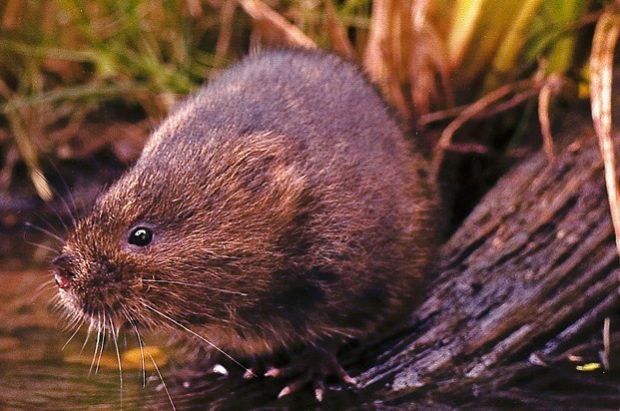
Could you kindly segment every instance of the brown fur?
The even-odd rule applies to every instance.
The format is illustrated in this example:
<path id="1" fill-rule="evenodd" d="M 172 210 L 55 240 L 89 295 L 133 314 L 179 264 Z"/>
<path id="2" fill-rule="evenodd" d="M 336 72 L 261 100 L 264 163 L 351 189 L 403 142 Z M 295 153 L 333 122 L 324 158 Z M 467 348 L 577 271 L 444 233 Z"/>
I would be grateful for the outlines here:
<path id="1" fill-rule="evenodd" d="M 151 137 L 136 165 L 99 198 L 90 214 L 77 223 L 56 263 L 56 272 L 70 279 L 71 286 L 60 294 L 69 309 L 96 324 L 103 322 L 103 313 L 116 324 L 133 319 L 148 327 L 175 326 L 143 305 L 153 307 L 212 340 L 223 349 L 239 355 L 260 355 L 282 348 L 364 336 L 405 310 L 417 293 L 434 239 L 432 217 L 434 192 L 426 178 L 427 164 L 408 142 L 375 90 L 353 66 L 335 57 L 317 52 L 287 50 L 267 52 L 245 59 L 178 107 Z M 141 248 L 126 243 L 131 228 L 142 225 L 152 227 L 155 236 L 151 245 Z"/>

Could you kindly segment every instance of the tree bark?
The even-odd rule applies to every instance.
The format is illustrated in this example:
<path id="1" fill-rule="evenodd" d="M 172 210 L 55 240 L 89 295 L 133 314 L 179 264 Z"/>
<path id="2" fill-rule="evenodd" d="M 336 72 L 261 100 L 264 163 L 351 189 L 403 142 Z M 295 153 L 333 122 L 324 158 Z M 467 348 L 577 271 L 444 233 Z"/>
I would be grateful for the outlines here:
<path id="1" fill-rule="evenodd" d="M 383 360 L 360 376 L 361 386 L 368 390 L 376 387 L 378 397 L 391 399 L 392 403 L 402 403 L 413 397 L 444 404 L 446 399 L 468 401 L 504 400 L 524 405 L 538 395 L 541 406 L 550 394 L 533 387 L 529 392 L 520 379 L 552 381 L 573 386 L 576 380 L 582 380 L 583 385 L 567 395 L 553 397 L 549 405 L 565 399 L 567 405 L 579 398 L 593 406 L 620 406 L 620 381 L 608 372 L 593 374 L 587 378 L 574 367 L 585 362 L 602 362 L 597 350 L 603 350 L 603 321 L 608 316 L 617 331 L 620 300 L 620 270 L 605 188 L 602 161 L 590 118 L 572 114 L 566 121 L 567 130 L 555 162 L 551 163 L 541 151 L 503 177 L 438 253 L 434 279 L 424 303 L 416 311 L 410 322 L 410 332 L 402 338 L 398 345 L 382 355 Z M 581 347 L 584 354 L 580 362 L 571 363 L 567 356 L 585 341 L 593 344 Z M 612 335 L 611 348 L 619 349 L 620 332 Z M 599 391 L 588 392 L 593 385 L 601 387 Z M 619 366 L 610 357 L 610 367 Z"/>
<path id="2" fill-rule="evenodd" d="M 620 403 L 620 380 L 613 367 L 618 368 L 620 285 L 620 272 L 604 183 L 602 162 L 590 119 L 574 113 L 565 120 L 566 133 L 561 139 L 555 162 L 550 163 L 541 151 L 505 175 L 482 200 L 454 235 L 439 250 L 425 299 L 401 330 L 364 347 L 349 348 L 341 357 L 344 364 L 358 379 L 357 389 L 327 392 L 324 409 L 430 407 L 525 405 L 617 408 Z M 219 409 L 266 407 L 298 409 L 318 406 L 308 393 L 283 400 L 274 399 L 283 382 L 261 380 L 251 383 L 229 377 L 224 379 L 210 379 L 189 389 L 172 390 L 177 407 L 190 407 L 194 403 Z M 610 370 L 589 372 L 575 370 L 577 366 L 589 362 L 603 362 L 599 353 L 603 349 L 603 323 L 606 316 L 611 318 Z M 154 403 L 168 400 L 155 396 Z"/>

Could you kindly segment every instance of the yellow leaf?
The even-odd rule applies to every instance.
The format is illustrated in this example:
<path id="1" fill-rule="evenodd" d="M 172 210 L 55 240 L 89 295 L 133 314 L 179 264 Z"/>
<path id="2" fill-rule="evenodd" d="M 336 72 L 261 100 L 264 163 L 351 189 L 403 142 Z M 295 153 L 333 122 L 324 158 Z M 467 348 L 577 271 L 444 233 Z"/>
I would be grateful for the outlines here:
<path id="1" fill-rule="evenodd" d="M 144 357 L 144 367 L 147 371 L 151 371 L 155 369 L 150 358 L 154 360 L 158 367 L 164 366 L 168 361 L 168 356 L 162 349 L 156 346 L 145 346 L 143 349 L 143 354 L 141 348 L 132 348 L 123 353 L 122 358 L 122 368 L 125 370 L 142 370 L 143 365 L 142 354 Z M 112 369 L 118 369 L 118 360 L 115 354 L 104 352 L 101 357 L 99 364 L 99 368 Z M 70 355 L 64 358 L 64 362 L 90 366 L 93 358 L 83 355 Z"/>
<path id="2" fill-rule="evenodd" d="M 156 346 L 145 346 L 143 349 L 145 361 L 144 360 L 144 365 L 147 371 L 153 370 L 154 368 L 152 362 L 149 357 L 152 357 L 156 364 L 160 367 L 166 364 L 168 360 L 168 357 L 162 349 Z M 142 362 L 143 360 L 141 348 L 133 348 L 125 352 L 123 358 L 123 368 L 130 369 L 142 369 Z"/>
<path id="3" fill-rule="evenodd" d="M 587 363 L 583 365 L 576 366 L 576 369 L 579 371 L 585 371 L 583 372 L 594 371 L 600 369 L 601 365 L 600 363 L 593 362 L 591 363 Z"/>

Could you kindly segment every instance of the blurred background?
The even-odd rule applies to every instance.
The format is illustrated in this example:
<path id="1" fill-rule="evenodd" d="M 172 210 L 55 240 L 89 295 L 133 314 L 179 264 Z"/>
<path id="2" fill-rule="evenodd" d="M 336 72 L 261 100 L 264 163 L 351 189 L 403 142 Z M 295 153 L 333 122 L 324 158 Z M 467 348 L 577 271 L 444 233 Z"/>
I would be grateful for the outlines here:
<path id="1" fill-rule="evenodd" d="M 77 209 L 83 209 L 97 192 L 95 180 L 104 182 L 114 178 L 121 169 L 135 160 L 148 133 L 178 100 L 242 56 L 263 47 L 321 47 L 361 64 L 404 120 L 411 133 L 436 158 L 437 168 L 442 175 L 453 228 L 511 162 L 542 146 L 539 99 L 545 111 L 547 129 L 559 122 L 566 106 L 588 97 L 588 61 L 595 22 L 609 2 L 579 0 L 461 1 L 435 0 L 414 1 L 324 0 L 277 1 L 244 0 L 90 1 L 68 0 L 3 0 L 0 5 L 0 207 L 3 229 L 18 227 L 30 208 L 39 208 L 42 200 L 66 219 L 66 209 L 58 203 L 61 192 L 73 191 Z"/>
<path id="2" fill-rule="evenodd" d="M 82 392 L 88 392 L 93 404 L 113 404 L 110 409 L 118 408 L 118 378 L 115 360 L 108 370 L 105 353 L 99 377 L 83 381 L 91 363 L 92 340 L 83 357 L 78 355 L 85 337 L 80 334 L 62 353 L 60 349 L 69 336 L 59 332 L 59 315 L 50 315 L 47 303 L 54 292 L 45 269 L 71 219 L 89 207 L 97 193 L 136 159 L 147 136 L 175 103 L 243 56 L 266 47 L 316 47 L 332 51 L 361 65 L 402 118 L 411 138 L 418 140 L 433 163 L 433 171 L 441 183 L 446 206 L 447 234 L 454 230 L 486 191 L 510 166 L 541 148 L 553 157 L 553 134 L 560 130 L 571 110 L 589 105 L 590 56 L 596 24 L 604 14 L 618 17 L 615 1 L 562 0 L 297 0 L 0 0 L 0 298 L 0 408 L 70 409 L 83 401 Z M 161 352 L 160 364 L 167 363 Z"/>

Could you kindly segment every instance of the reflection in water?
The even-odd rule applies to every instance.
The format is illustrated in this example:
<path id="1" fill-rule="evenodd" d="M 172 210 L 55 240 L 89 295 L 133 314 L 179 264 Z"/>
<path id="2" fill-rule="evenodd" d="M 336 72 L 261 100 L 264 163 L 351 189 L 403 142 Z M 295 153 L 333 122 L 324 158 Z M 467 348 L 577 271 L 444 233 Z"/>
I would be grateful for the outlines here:
<path id="1" fill-rule="evenodd" d="M 87 345 L 82 353 L 82 343 L 86 337 L 85 328 L 62 350 L 70 334 L 62 332 L 63 326 L 60 316 L 51 314 L 50 300 L 56 291 L 51 284 L 34 299 L 37 288 L 49 279 L 49 273 L 37 271 L 0 273 L 0 368 L 0 409 L 64 410 L 81 409 L 115 410 L 120 408 L 120 389 L 117 362 L 104 353 L 97 375 L 93 372 L 89 375 L 93 346 L 92 342 Z M 123 409 L 142 409 L 144 392 L 155 390 L 143 389 L 141 373 L 128 367 L 125 373 L 123 396 Z M 150 392 L 150 396 L 161 397 L 157 392 Z"/>
<path id="2" fill-rule="evenodd" d="M 242 370 L 231 363 L 225 365 L 230 372 L 230 377 L 212 374 L 206 376 L 199 370 L 181 369 L 179 365 L 165 366 L 167 359 L 159 339 L 148 337 L 144 348 L 146 373 L 142 374 L 142 355 L 135 335 L 129 331 L 120 336 L 119 345 L 122 355 L 123 381 L 122 400 L 117 358 L 113 345 L 108 341 L 100 360 L 97 356 L 98 367 L 91 368 L 96 343 L 93 335 L 84 346 L 87 335 L 85 326 L 66 344 L 74 330 L 61 331 L 66 327 L 60 315 L 52 312 L 51 302 L 56 290 L 51 282 L 40 293 L 36 290 L 50 278 L 49 273 L 41 271 L 24 271 L 20 272 L 0 272 L 0 385 L 0 409 L 51 410 L 116 410 L 121 409 L 128 410 L 173 410 L 161 380 L 151 362 L 151 357 L 162 367 L 161 371 L 177 410 L 231 409 L 248 409 L 255 405 L 267 406 L 271 409 L 300 409 L 313 408 L 317 405 L 309 392 L 283 400 L 277 400 L 276 395 L 282 387 L 282 382 L 263 379 L 243 381 Z M 344 389 L 341 393 L 333 391 L 322 405 L 324 409 L 344 408 L 359 401 L 360 397 Z M 195 379 L 179 379 L 179 375 L 195 375 Z"/>

